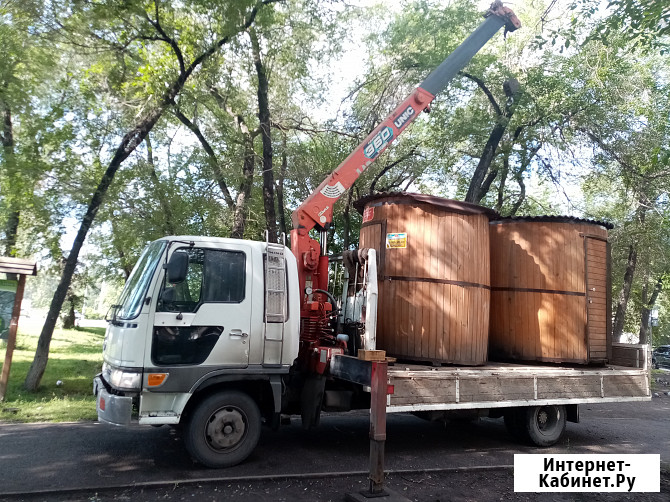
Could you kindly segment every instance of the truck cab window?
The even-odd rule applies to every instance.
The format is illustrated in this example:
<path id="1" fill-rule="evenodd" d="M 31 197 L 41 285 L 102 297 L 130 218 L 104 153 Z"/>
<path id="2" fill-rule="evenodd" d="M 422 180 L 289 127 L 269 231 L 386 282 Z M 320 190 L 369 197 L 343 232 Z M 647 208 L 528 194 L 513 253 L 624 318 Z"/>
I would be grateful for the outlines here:
<path id="1" fill-rule="evenodd" d="M 195 248 L 174 251 L 180 253 L 187 253 L 189 257 L 188 271 L 185 281 L 173 285 L 165 280 L 158 311 L 167 312 L 196 312 L 202 303 L 238 303 L 244 300 L 246 280 L 246 272 L 245 267 L 246 257 L 243 252 Z"/>
<path id="2" fill-rule="evenodd" d="M 180 249 L 175 251 L 175 253 L 185 253 L 189 255 L 188 266 L 188 272 L 185 280 L 178 283 L 169 283 L 166 277 L 160 297 L 161 299 L 158 306 L 158 311 L 169 312 L 195 312 L 200 302 L 202 288 L 204 268 L 204 249 Z"/>
<path id="3" fill-rule="evenodd" d="M 156 241 L 148 246 L 138 261 L 125 285 L 120 297 L 113 316 L 123 320 L 132 319 L 136 318 L 140 313 L 146 296 L 149 285 L 157 268 L 162 254 L 167 244 L 167 241 Z"/>
<path id="4" fill-rule="evenodd" d="M 246 258 L 243 252 L 212 250 L 206 250 L 204 257 L 203 302 L 212 302 L 238 303 L 244 300 L 246 277 L 245 264 Z"/>
<path id="5" fill-rule="evenodd" d="M 174 253 L 188 253 L 188 267 L 185 279 L 178 283 L 170 283 L 165 278 L 157 312 L 195 313 L 203 304 L 218 303 L 241 303 L 245 297 L 246 273 L 246 256 L 243 252 L 196 248 L 181 248 Z M 223 331 L 225 326 L 219 326 L 193 324 L 189 326 L 154 326 L 152 353 L 152 361 L 159 366 L 177 364 L 202 364 L 208 357 Z"/>

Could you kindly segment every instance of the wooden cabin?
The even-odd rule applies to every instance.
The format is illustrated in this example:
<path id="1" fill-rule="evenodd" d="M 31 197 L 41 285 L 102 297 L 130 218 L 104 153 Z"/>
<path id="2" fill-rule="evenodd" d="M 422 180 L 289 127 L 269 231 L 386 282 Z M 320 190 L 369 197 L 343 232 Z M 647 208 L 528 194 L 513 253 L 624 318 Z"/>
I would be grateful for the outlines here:
<path id="1" fill-rule="evenodd" d="M 360 248 L 374 248 L 378 255 L 378 284 L 379 288 L 377 346 L 391 356 L 406 360 L 467 365 L 481 365 L 487 361 L 490 293 L 489 218 L 497 214 L 486 208 L 472 204 L 419 194 L 394 193 L 372 195 L 359 200 L 356 205 L 363 214 L 363 222 L 360 234 Z"/>
<path id="2" fill-rule="evenodd" d="M 490 359 L 494 361 L 538 361 L 588 364 L 608 362 L 611 348 L 610 253 L 608 242 L 608 224 L 566 217 L 530 217 L 493 220 L 490 225 L 491 271 L 491 311 L 489 341 Z"/>

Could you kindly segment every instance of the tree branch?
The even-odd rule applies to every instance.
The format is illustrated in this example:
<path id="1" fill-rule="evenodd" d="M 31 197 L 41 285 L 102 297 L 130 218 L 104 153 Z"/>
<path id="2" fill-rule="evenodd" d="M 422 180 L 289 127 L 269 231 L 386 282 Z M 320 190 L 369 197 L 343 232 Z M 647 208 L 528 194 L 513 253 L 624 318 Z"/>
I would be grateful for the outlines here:
<path id="1" fill-rule="evenodd" d="M 191 63 L 187 68 L 186 71 L 188 77 L 201 63 L 212 55 L 221 47 L 230 41 L 232 37 L 231 35 L 226 35 L 220 39 Z M 255 5 L 246 19 L 243 25 L 236 31 L 235 35 L 243 31 L 246 31 L 252 25 L 259 10 L 263 6 L 282 1 L 283 0 L 261 0 Z"/>
<path id="2" fill-rule="evenodd" d="M 481 79 L 467 72 L 461 71 L 457 72 L 463 76 L 475 82 L 478 86 L 484 93 L 493 107 L 497 115 L 500 116 L 503 114 L 502 110 L 495 99 L 492 93 Z"/>
<path id="3" fill-rule="evenodd" d="M 220 108 L 230 115 L 238 128 L 243 135 L 248 136 L 252 139 L 256 137 L 261 131 L 260 127 L 252 131 L 249 130 L 241 114 L 236 114 L 234 110 L 228 105 L 225 99 L 216 88 L 210 86 L 210 92 L 217 102 Z"/>
<path id="4" fill-rule="evenodd" d="M 383 175 L 384 175 L 388 172 L 394 167 L 413 156 L 416 152 L 416 147 L 413 147 L 408 153 L 387 165 L 376 175 L 372 182 L 370 186 L 369 192 L 370 194 L 374 193 L 376 185 Z"/>
<path id="5" fill-rule="evenodd" d="M 209 162 L 212 168 L 215 179 L 220 188 L 227 206 L 231 209 L 233 209 L 235 205 L 229 190 L 226 184 L 216 155 L 213 149 L 202 133 L 198 126 L 192 122 L 175 106 L 173 109 L 175 116 L 197 137 L 208 156 Z"/>
<path id="6" fill-rule="evenodd" d="M 181 74 L 185 73 L 185 64 L 183 55 L 177 43 L 173 38 L 169 37 L 161 25 L 159 15 L 159 0 L 154 0 L 156 21 L 151 19 L 149 15 L 145 12 L 145 16 L 148 21 L 160 35 L 159 39 L 169 44 L 178 60 Z"/>
<path id="7" fill-rule="evenodd" d="M 595 143 L 608 155 L 610 156 L 622 166 L 627 169 L 635 172 L 635 167 L 631 164 L 625 160 L 619 155 L 615 152 L 614 152 L 610 146 L 606 144 L 604 140 L 593 133 L 585 129 L 582 128 L 578 130 L 585 134 Z"/>
<path id="8" fill-rule="evenodd" d="M 293 130 L 303 132 L 310 134 L 320 134 L 324 133 L 333 134 L 353 139 L 358 139 L 357 135 L 329 128 L 321 129 L 314 127 L 307 127 L 302 125 L 297 121 L 292 125 L 287 125 L 272 121 L 271 124 L 274 127 L 284 132 L 289 130 Z"/>

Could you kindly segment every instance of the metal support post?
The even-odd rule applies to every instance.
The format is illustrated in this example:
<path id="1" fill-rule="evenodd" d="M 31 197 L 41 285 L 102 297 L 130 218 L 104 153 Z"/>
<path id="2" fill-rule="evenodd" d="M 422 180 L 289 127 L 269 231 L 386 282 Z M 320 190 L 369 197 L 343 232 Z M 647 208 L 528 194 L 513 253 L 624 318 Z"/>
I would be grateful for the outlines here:
<path id="1" fill-rule="evenodd" d="M 393 393 L 393 389 L 388 383 L 388 363 L 384 361 L 373 361 L 371 365 L 370 384 L 371 392 L 370 415 L 370 453 L 369 476 L 369 489 L 358 493 L 346 494 L 345 500 L 352 502 L 362 502 L 375 498 L 380 498 L 385 502 L 410 502 L 408 499 L 384 487 L 385 474 L 384 470 L 386 430 L 386 416 L 387 396 Z"/>
<path id="2" fill-rule="evenodd" d="M 387 390 L 388 385 L 387 380 L 387 362 L 372 362 L 371 387 L 370 426 L 370 463 L 369 492 L 373 495 L 381 495 L 384 491 L 384 452 L 386 436 L 386 412 Z"/>

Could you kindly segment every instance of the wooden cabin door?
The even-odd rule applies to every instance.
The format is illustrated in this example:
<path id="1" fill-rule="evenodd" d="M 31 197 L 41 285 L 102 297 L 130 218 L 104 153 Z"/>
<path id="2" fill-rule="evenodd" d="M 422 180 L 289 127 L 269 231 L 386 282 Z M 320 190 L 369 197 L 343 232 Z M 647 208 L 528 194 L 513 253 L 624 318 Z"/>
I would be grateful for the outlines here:
<path id="1" fill-rule="evenodd" d="M 611 322 L 609 263 L 609 246 L 607 241 L 597 237 L 585 236 L 584 241 L 585 260 L 586 308 L 587 317 L 586 332 L 589 363 L 606 362 L 608 358 L 608 352 Z"/>

